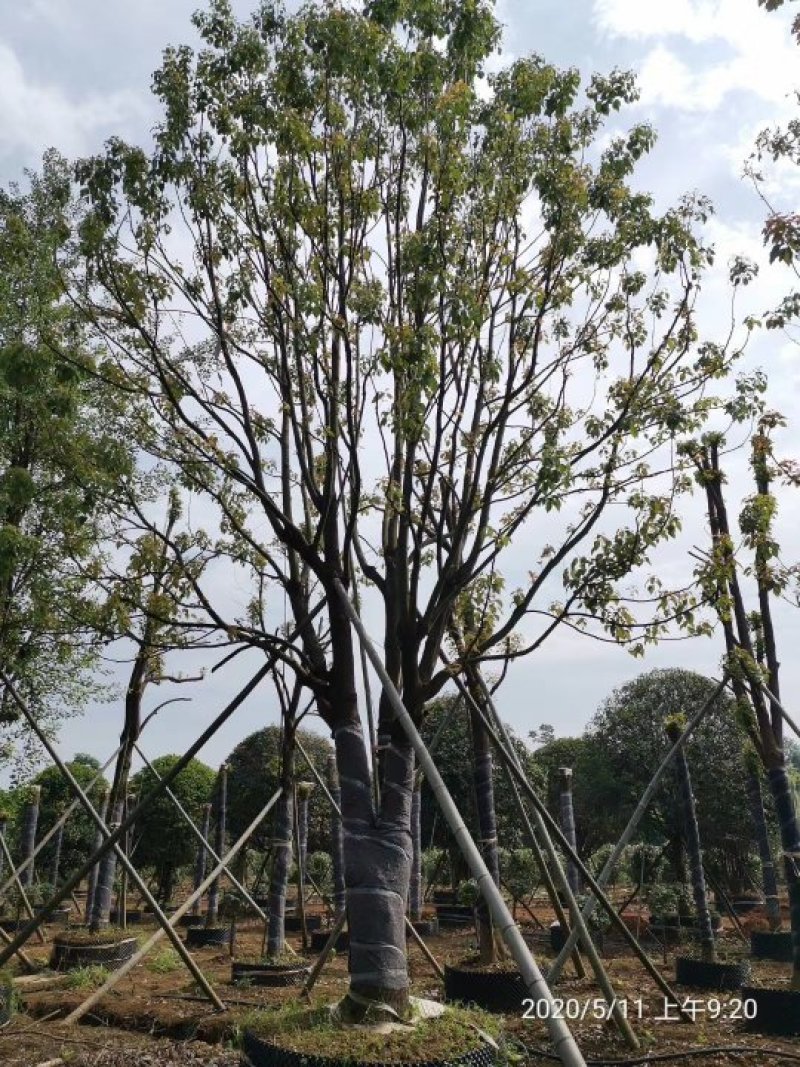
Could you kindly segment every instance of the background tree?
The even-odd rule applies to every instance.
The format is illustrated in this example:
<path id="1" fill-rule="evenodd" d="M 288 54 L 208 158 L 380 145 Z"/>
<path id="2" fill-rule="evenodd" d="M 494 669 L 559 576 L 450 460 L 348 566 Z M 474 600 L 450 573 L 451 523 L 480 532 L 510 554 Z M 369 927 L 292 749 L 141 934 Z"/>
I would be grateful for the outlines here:
<path id="1" fill-rule="evenodd" d="M 110 525 L 110 499 L 131 471 L 130 437 L 119 429 L 124 400 L 102 389 L 91 372 L 95 356 L 87 339 L 85 322 L 65 293 L 63 275 L 74 262 L 74 236 L 79 217 L 66 162 L 53 151 L 44 156 L 41 174 L 27 173 L 27 191 L 13 185 L 0 192 L 0 516 L 0 665 L 44 724 L 53 728 L 60 719 L 76 712 L 89 697 L 102 697 L 95 636 L 85 623 L 85 607 Z M 13 726 L 19 713 L 5 691 L 0 697 L 0 759 L 12 765 L 12 775 L 24 776 L 42 756 L 29 732 Z"/>
<path id="2" fill-rule="evenodd" d="M 133 858 L 138 867 L 153 872 L 157 879 L 157 898 L 162 902 L 171 900 L 180 873 L 193 864 L 197 846 L 182 817 L 168 797 L 162 795 L 153 804 L 135 829 Z M 204 804 L 210 802 L 216 779 L 216 772 L 198 759 L 193 759 L 177 777 L 170 788 L 196 824 L 202 828 Z M 130 780 L 130 787 L 137 796 L 143 797 L 156 785 L 157 777 L 147 768 L 143 768 Z M 175 755 L 164 755 L 151 760 L 157 774 L 161 777 L 174 766 L 179 757 Z"/>
<path id="3" fill-rule="evenodd" d="M 236 23 L 228 3 L 218 0 L 194 19 L 204 47 L 169 49 L 153 83 L 164 109 L 151 156 L 116 141 L 78 171 L 93 212 L 82 232 L 93 284 L 88 312 L 115 345 L 108 378 L 147 397 L 154 420 L 136 440 L 176 465 L 187 487 L 214 500 L 230 554 L 269 575 L 302 633 L 290 648 L 278 623 L 265 632 L 249 618 L 227 618 L 228 603 L 206 606 L 219 627 L 281 656 L 314 694 L 320 715 L 335 737 L 342 793 L 348 895 L 365 906 L 350 907 L 352 1013 L 367 999 L 409 1010 L 404 910 L 409 876 L 412 752 L 384 699 L 379 710 L 381 801 L 375 804 L 359 714 L 353 637 L 337 588 L 352 588 L 354 560 L 379 607 L 379 639 L 388 671 L 416 720 L 450 678 L 438 661 L 458 600 L 485 576 L 500 598 L 465 650 L 466 660 L 507 659 L 510 638 L 524 622 L 529 631 L 514 653 L 532 652 L 558 624 L 599 622 L 615 641 L 653 636 L 688 600 L 652 586 L 647 598 L 656 608 L 641 631 L 618 585 L 679 529 L 674 496 L 685 485 L 666 460 L 676 437 L 695 430 L 713 404 L 708 380 L 727 371 L 727 348 L 696 344 L 694 301 L 709 252 L 695 233 L 709 206 L 691 197 L 661 215 L 629 183 L 636 165 L 654 141 L 643 125 L 597 149 L 607 115 L 636 97 L 630 76 L 593 77 L 582 94 L 578 75 L 526 56 L 483 83 L 484 66 L 501 37 L 491 4 L 370 2 L 362 12 L 310 3 L 292 15 L 267 2 L 248 23 Z M 532 568 L 519 589 L 504 589 L 501 563 L 532 515 L 562 510 L 555 536 L 526 549 Z M 315 596 L 323 596 L 326 646 L 307 619 Z M 628 524 L 601 533 L 600 518 L 614 502 Z M 654 262 L 652 277 L 636 268 L 642 251 Z"/>
<path id="4" fill-rule="evenodd" d="M 704 703 L 715 687 L 711 680 L 688 670 L 672 669 L 650 671 L 617 689 L 603 703 L 589 725 L 585 742 L 595 748 L 605 769 L 603 775 L 590 783 L 595 809 L 615 815 L 609 824 L 610 840 L 617 838 L 665 752 L 666 723 L 673 717 L 691 713 Z M 686 754 L 692 778 L 701 838 L 705 849 L 740 850 L 747 856 L 754 848 L 754 834 L 744 785 L 743 736 L 737 725 L 734 700 L 722 694 L 695 732 Z M 668 775 L 654 797 L 640 826 L 643 841 L 671 843 L 668 852 L 674 880 L 685 881 L 686 873 L 682 843 L 680 806 L 675 777 Z M 582 784 L 576 773 L 576 799 Z"/>
<path id="5" fill-rule="evenodd" d="M 64 826 L 60 865 L 61 877 L 66 878 L 84 862 L 92 847 L 95 835 L 94 824 L 79 804 L 70 816 Z M 74 799 L 74 795 L 60 771 L 54 766 L 39 773 L 32 781 L 41 788 L 39 825 L 41 834 L 47 832 Z M 78 754 L 66 765 L 83 789 L 88 789 L 88 796 L 94 805 L 98 807 L 102 790 L 107 788 L 107 781 L 102 777 L 91 789 L 87 788 L 99 771 L 101 765 L 94 757 L 84 754 Z M 37 866 L 41 872 L 50 871 L 54 852 L 54 840 L 45 846 L 37 859 Z"/>
<path id="6" fill-rule="evenodd" d="M 279 726 L 271 725 L 252 734 L 237 744 L 225 761 L 229 765 L 228 782 L 228 825 L 231 839 L 236 839 L 264 806 L 280 784 L 281 730 Z M 309 829 L 308 852 L 324 851 L 329 846 L 330 805 L 319 789 L 312 793 L 309 805 Z M 320 773 L 324 776 L 328 758 L 333 750 L 329 742 L 319 734 L 300 729 L 298 737 Z M 266 851 L 272 838 L 272 814 L 252 837 L 253 847 Z M 298 753 L 295 764 L 298 777 L 305 777 L 306 764 Z"/>

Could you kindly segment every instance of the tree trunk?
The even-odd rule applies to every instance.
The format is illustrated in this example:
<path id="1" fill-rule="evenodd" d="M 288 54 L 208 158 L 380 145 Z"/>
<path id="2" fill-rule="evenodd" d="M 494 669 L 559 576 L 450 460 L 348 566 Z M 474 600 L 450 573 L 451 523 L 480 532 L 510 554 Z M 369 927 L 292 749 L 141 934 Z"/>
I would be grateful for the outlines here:
<path id="1" fill-rule="evenodd" d="M 31 789 L 30 798 L 24 810 L 21 834 L 21 862 L 24 862 L 32 857 L 34 852 L 39 812 L 40 787 L 36 786 Z M 21 883 L 26 890 L 33 885 L 34 865 L 32 861 L 20 876 Z"/>
<path id="2" fill-rule="evenodd" d="M 577 852 L 577 842 L 574 815 L 572 784 L 572 768 L 562 766 L 559 770 L 560 794 L 560 819 L 562 832 L 573 849 Z M 573 894 L 578 894 L 581 890 L 581 882 L 579 872 L 572 861 L 568 861 L 566 871 L 568 882 Z"/>
<path id="3" fill-rule="evenodd" d="M 267 953 L 268 957 L 279 957 L 285 950 L 285 910 L 292 856 L 294 810 L 293 791 L 295 756 L 293 725 L 285 721 L 282 740 L 281 777 L 282 794 L 277 804 L 272 838 L 273 858 L 269 890 L 269 907 Z"/>
<path id="4" fill-rule="evenodd" d="M 411 814 L 412 860 L 409 896 L 409 913 L 412 921 L 420 921 L 422 914 L 422 877 L 421 834 L 421 783 L 413 790 Z"/>
<path id="5" fill-rule="evenodd" d="M 761 862 L 763 891 L 770 929 L 778 932 L 782 925 L 776 872 L 764 809 L 763 796 L 759 771 L 748 766 L 746 781 L 746 786 L 755 836 Z"/>
<path id="6" fill-rule="evenodd" d="M 773 798 L 779 824 L 784 858 L 785 873 L 788 892 L 793 946 L 792 989 L 800 989 L 800 831 L 790 783 L 785 764 L 781 760 L 781 764 L 767 770 L 767 776 Z"/>
<path id="7" fill-rule="evenodd" d="M 202 843 L 198 841 L 195 863 L 193 885 L 195 892 L 203 882 L 206 873 L 207 853 L 206 849 Z M 203 806 L 202 837 L 204 842 L 208 842 L 210 830 L 211 804 L 207 803 Z M 191 907 L 191 914 L 195 916 L 200 915 L 201 901 L 199 897 Z"/>
<path id="8" fill-rule="evenodd" d="M 496 815 L 492 771 L 493 762 L 490 740 L 477 713 L 470 708 L 470 724 L 473 754 L 473 782 L 478 830 L 478 843 L 483 858 L 496 885 L 500 884 Z M 477 902 L 476 911 L 480 964 L 490 965 L 496 962 L 497 955 L 492 920 L 486 903 L 481 896 Z M 470 686 L 473 697 L 478 703 L 482 694 L 477 686 Z"/>
<path id="9" fill-rule="evenodd" d="M 116 873 L 117 859 L 115 850 L 111 847 L 102 858 L 99 865 L 99 871 L 90 915 L 89 926 L 91 932 L 95 933 L 109 924 L 114 882 Z M 114 831 L 122 820 L 124 801 L 120 799 L 114 804 L 109 830 Z"/>
<path id="10" fill-rule="evenodd" d="M 344 1018 L 355 1021 L 362 1019 L 366 1003 L 386 1004 L 402 1017 L 409 1016 L 409 985 L 406 950 L 405 911 L 411 864 L 410 810 L 413 785 L 413 752 L 398 729 L 382 752 L 383 775 L 380 814 L 375 813 L 367 750 L 355 706 L 355 690 L 352 686 L 350 721 L 333 729 L 342 806 L 347 909 L 350 933 L 349 967 L 351 992 L 343 1005 Z"/>
<path id="11" fill-rule="evenodd" d="M 301 782 L 297 784 L 298 847 L 297 851 L 298 875 L 297 908 L 299 914 L 304 905 L 302 896 L 307 879 L 307 855 L 310 795 L 314 784 L 307 782 Z"/>
<path id="12" fill-rule="evenodd" d="M 60 874 L 60 870 L 64 830 L 63 822 L 59 827 L 55 835 L 53 848 L 54 848 L 50 880 L 54 890 L 58 886 Z"/>
<path id="13" fill-rule="evenodd" d="M 94 902 L 99 874 L 99 863 L 92 868 L 87 884 L 85 911 L 85 920 L 89 921 L 93 911 Z M 105 790 L 101 793 L 98 808 L 100 816 L 104 823 L 107 819 L 109 807 L 109 793 Z M 96 851 L 102 843 L 103 836 L 99 829 L 95 833 L 92 850 Z"/>
<path id="14" fill-rule="evenodd" d="M 331 849 L 333 876 L 333 898 L 335 917 L 339 916 L 345 908 L 346 903 L 343 837 L 341 815 L 332 807 L 330 821 Z M 341 800 L 339 782 L 336 766 L 336 758 L 333 754 L 328 761 L 327 767 L 328 787 L 335 804 L 341 807 Z"/>
<path id="15" fill-rule="evenodd" d="M 0 837 L 4 839 L 6 838 L 7 819 L 5 816 L 0 819 Z M 0 880 L 2 877 L 4 866 L 4 852 L 0 848 Z"/>
<path id="16" fill-rule="evenodd" d="M 218 781 L 214 847 L 217 854 L 220 858 L 224 855 L 225 847 L 227 807 L 227 765 L 223 764 L 220 768 Z M 207 929 L 216 926 L 218 922 L 219 909 L 220 877 L 217 877 L 209 887 L 205 925 Z"/>
<path id="17" fill-rule="evenodd" d="M 703 867 L 701 843 L 689 768 L 684 749 L 682 746 L 675 757 L 677 773 L 680 786 L 683 819 L 697 922 L 699 927 L 702 958 L 708 962 L 716 962 L 715 944 Z M 681 727 L 676 723 L 672 723 L 666 728 L 670 740 L 674 745 L 681 733 Z"/>

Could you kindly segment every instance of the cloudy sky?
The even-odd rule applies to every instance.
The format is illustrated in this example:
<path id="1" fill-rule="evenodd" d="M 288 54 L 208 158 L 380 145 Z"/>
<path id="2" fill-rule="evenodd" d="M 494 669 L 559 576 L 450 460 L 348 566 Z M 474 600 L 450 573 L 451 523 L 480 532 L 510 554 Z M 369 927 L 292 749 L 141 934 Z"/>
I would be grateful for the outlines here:
<path id="1" fill-rule="evenodd" d="M 710 333 L 724 326 L 725 266 L 733 254 L 746 254 L 763 265 L 758 282 L 747 290 L 744 311 L 757 313 L 776 303 L 792 282 L 785 270 L 767 267 L 759 234 L 765 209 L 741 172 L 759 129 L 785 121 L 793 113 L 793 90 L 800 87 L 800 51 L 788 32 L 797 4 L 769 15 L 752 0 L 670 0 L 669 4 L 625 0 L 502 0 L 497 9 L 505 28 L 505 59 L 537 51 L 556 64 L 576 66 L 585 74 L 620 67 L 637 71 L 642 99 L 619 119 L 624 124 L 648 120 L 659 130 L 658 144 L 637 178 L 665 207 L 684 191 L 698 189 L 712 198 L 717 212 L 708 229 L 718 249 L 717 274 L 706 286 L 703 319 Z M 195 42 L 189 18 L 198 0 L 28 0 L 23 4 L 0 4 L 0 183 L 19 179 L 25 167 L 36 167 L 45 148 L 53 145 L 70 157 L 94 153 L 111 134 L 144 143 L 159 114 L 148 87 L 165 45 Z M 503 715 L 521 732 L 550 721 L 561 735 L 579 730 L 610 690 L 649 667 L 679 665 L 714 673 L 721 653 L 716 641 L 663 646 L 640 663 L 621 651 L 565 635 L 557 636 L 534 657 L 514 667 L 501 695 Z M 243 661 L 198 687 L 192 703 L 165 710 L 148 732 L 145 748 L 152 754 L 184 749 L 248 675 Z M 747 361 L 768 371 L 773 404 L 795 419 L 779 440 L 784 453 L 800 455 L 800 350 L 779 334 L 756 339 Z M 67 756 L 80 749 L 104 757 L 115 747 L 121 719 L 114 706 L 92 709 L 63 728 L 60 747 Z M 271 698 L 266 694 L 249 702 L 202 755 L 215 765 L 241 737 L 276 717 Z M 798 205 L 800 173 L 772 168 L 767 191 L 777 205 Z M 783 506 L 781 531 L 786 558 L 798 558 L 800 507 L 789 498 Z M 795 611 L 787 610 L 781 615 L 783 649 L 796 648 L 800 632 Z M 685 538 L 662 563 L 665 571 L 686 569 Z M 790 706 L 800 678 L 800 666 L 786 662 L 784 684 Z M 237 14 L 248 15 L 250 0 L 233 0 Z M 150 697 L 149 708 L 174 693 L 161 690 Z"/>

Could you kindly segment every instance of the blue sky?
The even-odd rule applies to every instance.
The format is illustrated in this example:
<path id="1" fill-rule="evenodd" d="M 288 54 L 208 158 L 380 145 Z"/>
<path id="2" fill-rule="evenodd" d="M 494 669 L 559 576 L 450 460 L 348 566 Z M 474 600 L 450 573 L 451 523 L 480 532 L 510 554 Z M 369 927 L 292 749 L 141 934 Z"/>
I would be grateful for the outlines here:
<path id="1" fill-rule="evenodd" d="M 791 91 L 800 85 L 800 51 L 788 33 L 796 3 L 769 15 L 752 0 L 670 0 L 669 4 L 624 0 L 501 0 L 497 9 L 505 30 L 503 61 L 535 50 L 558 64 L 578 67 L 585 74 L 621 66 L 638 72 L 642 99 L 616 120 L 622 126 L 647 119 L 659 130 L 658 145 L 639 171 L 638 183 L 652 190 L 663 207 L 686 190 L 698 189 L 712 198 L 717 210 L 708 230 L 718 249 L 717 269 L 706 285 L 703 322 L 711 333 L 724 325 L 725 266 L 732 254 L 743 253 L 761 262 L 760 280 L 748 290 L 743 311 L 761 312 L 791 287 L 786 270 L 767 267 L 759 234 L 765 209 L 741 172 L 759 129 L 785 121 L 797 108 Z M 189 18 L 197 0 L 31 0 L 0 6 L 0 100 L 4 101 L 0 136 L 0 183 L 20 178 L 23 167 L 34 167 L 50 144 L 71 157 L 97 152 L 112 133 L 143 142 L 159 113 L 148 89 L 163 46 L 194 40 Z M 504 716 L 521 732 L 550 721 L 560 735 L 578 731 L 612 688 L 650 667 L 678 665 L 714 673 L 719 661 L 719 643 L 702 641 L 659 648 L 644 661 L 633 661 L 625 652 L 558 634 L 536 657 L 513 667 L 500 697 Z M 241 660 L 196 688 L 193 702 L 166 710 L 148 730 L 145 746 L 150 755 L 183 749 L 247 677 L 247 665 Z M 791 417 L 800 412 L 800 348 L 774 333 L 757 339 L 747 361 L 768 371 L 774 404 Z M 65 725 L 59 742 L 65 755 L 81 749 L 103 757 L 115 747 L 121 717 L 113 705 L 93 709 Z M 217 764 L 241 737 L 276 717 L 273 701 L 267 691 L 244 708 L 202 755 Z M 800 173 L 776 167 L 770 173 L 768 192 L 778 205 L 797 207 Z M 781 531 L 786 558 L 798 558 L 800 507 L 788 497 L 782 511 Z M 800 635 L 795 608 L 781 613 L 782 648 L 795 648 Z M 796 419 L 780 437 L 784 452 L 799 453 L 800 425 Z M 685 540 L 662 561 L 665 571 L 687 569 Z M 792 695 L 800 681 L 800 665 L 785 663 L 784 692 Z M 165 688 L 151 695 L 148 708 L 175 694 Z M 248 0 L 235 0 L 233 7 L 242 17 L 250 11 Z M 732 489 L 744 484 L 734 475 Z"/>

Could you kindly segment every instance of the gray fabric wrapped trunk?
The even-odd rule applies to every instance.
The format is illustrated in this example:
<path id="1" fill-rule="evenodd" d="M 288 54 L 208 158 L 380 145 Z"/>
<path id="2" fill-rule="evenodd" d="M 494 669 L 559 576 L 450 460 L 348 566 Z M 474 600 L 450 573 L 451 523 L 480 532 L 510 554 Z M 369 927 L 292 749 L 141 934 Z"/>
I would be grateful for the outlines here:
<path id="1" fill-rule="evenodd" d="M 675 757 L 676 771 L 680 788 L 683 824 L 690 870 L 690 874 L 701 947 L 704 958 L 712 962 L 715 958 L 715 943 L 703 868 L 701 843 L 690 773 L 684 748 L 682 746 Z M 673 745 L 680 735 L 681 729 L 677 724 L 667 730 Z"/>
<path id="2" fill-rule="evenodd" d="M 767 775 L 779 824 L 784 857 L 784 864 L 789 900 L 793 953 L 793 988 L 800 988 L 800 830 L 795 809 L 791 786 L 785 765 L 768 770 Z"/>
<path id="3" fill-rule="evenodd" d="M 63 822 L 58 828 L 55 835 L 53 849 L 54 849 L 53 856 L 50 881 L 55 890 L 58 886 L 60 874 L 60 868 L 63 842 L 64 828 Z"/>
<path id="4" fill-rule="evenodd" d="M 116 853 L 113 848 L 106 851 L 99 864 L 99 870 L 90 917 L 90 929 L 97 930 L 109 924 L 117 860 Z M 124 801 L 120 799 L 115 804 L 109 828 L 112 831 L 118 826 L 122 819 Z"/>
<path id="5" fill-rule="evenodd" d="M 422 913 L 422 869 L 421 846 L 421 788 L 417 787 L 413 792 L 411 812 L 412 861 L 409 895 L 409 913 L 412 921 L 420 921 Z"/>
<path id="6" fill-rule="evenodd" d="M 340 783 L 343 823 L 347 909 L 350 932 L 349 968 L 351 994 L 371 1000 L 382 994 L 389 1000 L 406 998 L 408 987 L 405 929 L 405 909 L 411 866 L 410 810 L 413 781 L 413 757 L 411 747 L 395 738 L 383 750 L 382 804 L 379 816 L 374 811 L 367 751 L 360 723 L 354 722 L 334 729 L 334 739 Z"/>
<path id="7" fill-rule="evenodd" d="M 559 770 L 560 798 L 560 820 L 562 832 L 573 849 L 577 852 L 577 842 L 572 789 L 572 768 L 562 766 Z M 569 887 L 575 895 L 581 891 L 581 879 L 578 869 L 572 861 L 568 860 L 566 870 Z"/>
<path id="8" fill-rule="evenodd" d="M 273 861 L 269 891 L 269 911 L 267 953 L 269 957 L 277 957 L 283 953 L 285 945 L 285 908 L 292 853 L 293 817 L 293 800 L 291 790 L 284 788 L 276 808 L 273 836 Z"/>
<path id="9" fill-rule="evenodd" d="M 24 810 L 20 841 L 21 849 L 21 862 L 27 861 L 33 856 L 38 822 L 40 789 L 36 786 L 32 791 L 31 799 L 26 805 Z M 32 887 L 34 875 L 34 863 L 30 862 L 20 877 L 20 882 L 26 889 Z"/>
<path id="10" fill-rule="evenodd" d="M 85 909 L 85 916 L 88 922 L 90 920 L 93 910 L 100 865 L 98 863 L 92 868 L 87 885 L 87 889 Z M 99 812 L 101 819 L 106 822 L 110 798 L 109 794 L 106 792 L 102 794 Z M 101 845 L 103 840 L 103 836 L 99 829 L 96 830 L 93 842 L 93 851 L 96 851 Z"/>
<path id="11" fill-rule="evenodd" d="M 207 851 L 202 842 L 198 842 L 195 860 L 193 887 L 195 891 L 199 888 L 205 878 L 207 859 Z M 205 804 L 203 810 L 202 837 L 204 842 L 208 843 L 210 828 L 211 804 Z M 190 913 L 196 916 L 200 914 L 201 901 L 199 897 L 192 906 Z"/>
<path id="12" fill-rule="evenodd" d="M 227 806 L 227 766 L 223 765 L 220 769 L 218 783 L 214 848 L 218 856 L 222 857 L 225 852 L 226 822 Z M 205 925 L 209 927 L 215 926 L 218 921 L 220 885 L 220 877 L 217 877 L 209 887 Z"/>
<path id="13" fill-rule="evenodd" d="M 343 836 L 341 816 L 337 810 L 332 807 L 330 819 L 331 851 L 333 875 L 333 897 L 334 909 L 337 916 L 344 910 L 346 903 Z M 327 768 L 328 786 L 332 798 L 337 806 L 341 808 L 341 797 L 335 755 L 328 758 Z"/>
<path id="14" fill-rule="evenodd" d="M 762 873 L 762 883 L 766 909 L 771 928 L 775 930 L 779 929 L 781 924 L 781 913 L 776 872 L 765 814 L 760 776 L 755 769 L 748 769 L 746 784 L 750 811 L 753 822 L 755 838 L 759 853 Z"/>

